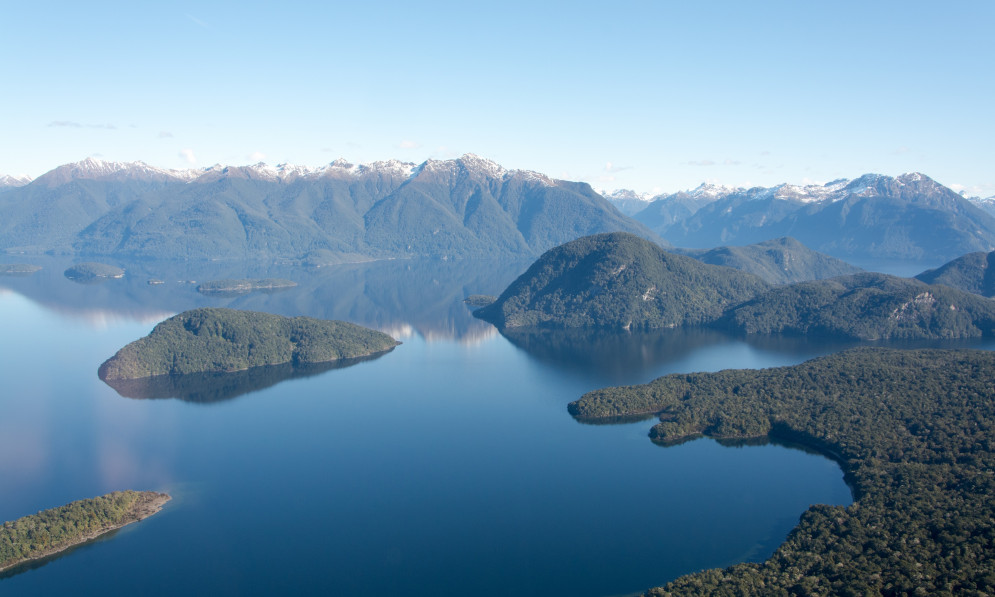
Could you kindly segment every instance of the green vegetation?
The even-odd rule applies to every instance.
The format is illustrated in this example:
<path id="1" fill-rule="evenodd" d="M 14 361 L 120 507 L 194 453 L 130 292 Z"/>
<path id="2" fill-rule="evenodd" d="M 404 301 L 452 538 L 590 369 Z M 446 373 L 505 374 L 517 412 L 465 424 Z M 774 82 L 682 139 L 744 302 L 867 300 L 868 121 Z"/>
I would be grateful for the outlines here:
<path id="1" fill-rule="evenodd" d="M 647 595 L 915 595 L 990 594 L 995 590 L 995 439 L 995 354 L 990 352 L 925 350 L 907 351 L 863 348 L 840 353 L 791 367 L 669 375 L 645 385 L 599 390 L 587 394 L 568 408 L 575 416 L 595 420 L 647 412 L 660 413 L 660 422 L 650 431 L 653 441 L 666 445 L 700 435 L 722 438 L 774 437 L 809 444 L 839 460 L 857 500 L 848 507 L 814 505 L 809 509 L 781 547 L 766 562 L 741 564 L 722 570 L 710 570 L 683 577 Z"/>
<path id="2" fill-rule="evenodd" d="M 0 264 L 0 275 L 28 275 L 36 272 L 42 269 L 40 266 L 29 264 Z"/>
<path id="3" fill-rule="evenodd" d="M 815 282 L 806 282 L 773 289 L 729 311 L 721 324 L 746 334 L 822 334 L 868 340 L 889 339 L 978 337 L 991 334 L 995 328 L 995 301 L 940 285 L 929 286 L 919 281 L 874 273 L 864 273 Z"/>
<path id="4" fill-rule="evenodd" d="M 143 519 L 159 511 L 164 503 L 171 498 L 167 494 L 152 492 L 138 492 L 130 490 L 78 501 L 59 507 L 46 510 L 0 525 L 0 571 L 13 567 L 21 563 L 51 555 L 87 541 L 110 531 Z"/>
<path id="5" fill-rule="evenodd" d="M 274 278 L 269 278 L 265 279 L 223 279 L 206 282 L 198 286 L 197 290 L 202 293 L 207 294 L 243 294 L 255 291 L 284 289 L 297 286 L 297 283 L 290 280 Z"/>
<path id="6" fill-rule="evenodd" d="M 719 318 L 727 307 L 743 302 L 769 286 L 755 276 L 727 268 L 704 264 L 691 258 L 666 252 L 651 242 L 629 233 L 606 233 L 584 237 L 547 251 L 491 305 L 477 310 L 474 315 L 503 328 L 522 327 L 595 327 L 620 329 L 676 327 L 707 323 Z"/>
<path id="7" fill-rule="evenodd" d="M 473 294 L 468 296 L 464 299 L 464 303 L 475 308 L 483 307 L 494 303 L 497 299 L 497 297 L 490 295 Z"/>
<path id="8" fill-rule="evenodd" d="M 670 253 L 639 237 L 624 233 L 608 233 L 581 238 L 546 252 L 492 304 L 475 311 L 474 315 L 505 330 L 516 327 L 646 329 L 708 325 L 747 334 L 811 334 L 863 340 L 961 338 L 995 334 L 995 301 L 952 288 L 876 273 L 863 273 L 772 288 L 757 277 L 730 268 L 703 264 L 691 258 Z"/>
<path id="9" fill-rule="evenodd" d="M 836 258 L 811 250 L 790 236 L 745 246 L 728 246 L 711 249 L 675 249 L 674 251 L 697 259 L 705 263 L 730 267 L 756 275 L 771 284 L 788 284 L 810 280 L 817 280 L 858 273 L 861 269 Z"/>
<path id="10" fill-rule="evenodd" d="M 995 296 L 995 251 L 991 252 L 975 252 L 964 255 L 938 268 L 926 271 L 915 277 L 928 284 L 939 284 L 991 298 Z"/>
<path id="11" fill-rule="evenodd" d="M 125 273 L 123 269 L 110 265 L 93 262 L 84 262 L 75 265 L 65 270 L 64 274 L 67 278 L 80 281 L 101 280 L 115 278 L 123 278 Z"/>
<path id="12" fill-rule="evenodd" d="M 202 308 L 181 313 L 157 325 L 148 336 L 127 345 L 100 367 L 98 374 L 102 380 L 133 379 L 161 375 L 176 375 L 203 372 L 222 372 L 243 370 L 252 367 L 290 363 L 301 366 L 309 364 L 370 355 L 391 349 L 399 343 L 388 335 L 346 322 L 322 320 L 305 317 L 289 318 L 266 313 L 214 308 Z"/>

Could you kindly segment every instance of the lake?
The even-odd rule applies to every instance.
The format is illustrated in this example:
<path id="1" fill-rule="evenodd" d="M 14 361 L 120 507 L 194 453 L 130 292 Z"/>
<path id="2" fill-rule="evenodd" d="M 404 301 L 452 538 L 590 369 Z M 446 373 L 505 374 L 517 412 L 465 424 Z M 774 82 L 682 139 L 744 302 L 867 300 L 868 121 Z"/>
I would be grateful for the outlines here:
<path id="1" fill-rule="evenodd" d="M 768 558 L 811 504 L 849 504 L 852 498 L 836 462 L 807 450 L 776 444 L 726 446 L 706 438 L 663 449 L 647 439 L 652 420 L 613 425 L 584 425 L 567 415 L 566 405 L 587 391 L 609 385 L 641 383 L 667 373 L 791 364 L 855 345 L 790 339 L 740 339 L 702 330 L 610 335 L 582 333 L 503 335 L 472 316 L 461 300 L 469 294 L 497 294 L 528 264 L 398 261 L 309 269 L 211 264 L 124 264 L 128 277 L 85 286 L 64 278 L 65 259 L 24 259 L 46 268 L 28 277 L 0 277 L 0 376 L 0 520 L 9 520 L 72 501 L 124 489 L 168 491 L 173 497 L 162 513 L 37 566 L 0 577 L 0 594 L 267 595 L 277 593 L 356 595 L 623 595 L 637 593 L 691 571 Z M 343 366 L 292 374 L 276 369 L 221 382 L 209 380 L 156 392 L 120 394 L 97 378 L 97 367 L 120 347 L 148 333 L 157 321 L 194 306 L 222 306 L 345 320 L 390 332 L 404 343 L 386 355 Z M 286 277 L 300 284 L 289 290 L 230 297 L 201 296 L 194 282 L 233 277 Z M 955 344 L 992 348 L 981 341 Z"/>

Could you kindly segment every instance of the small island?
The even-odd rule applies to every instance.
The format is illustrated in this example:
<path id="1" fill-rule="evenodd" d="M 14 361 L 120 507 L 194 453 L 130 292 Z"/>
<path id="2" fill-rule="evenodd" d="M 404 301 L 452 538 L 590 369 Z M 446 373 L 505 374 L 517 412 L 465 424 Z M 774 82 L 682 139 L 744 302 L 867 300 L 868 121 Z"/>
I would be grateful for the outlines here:
<path id="1" fill-rule="evenodd" d="M 40 266 L 29 264 L 0 264 L 0 275 L 23 276 L 32 274 L 42 269 Z"/>
<path id="2" fill-rule="evenodd" d="M 951 350 L 898 351 L 862 347 L 788 367 L 669 375 L 644 385 L 597 390 L 568 405 L 569 412 L 579 419 L 597 422 L 650 413 L 660 416 L 649 437 L 663 447 L 704 435 L 718 439 L 771 438 L 800 443 L 818 450 L 838 461 L 856 499 L 851 506 L 810 506 L 786 540 L 767 561 L 698 572 L 649 591 L 647 596 L 706 595 L 914 595 L 991 594 L 995 589 L 995 449 L 995 414 L 991 389 L 995 386 L 995 354 L 987 351 Z"/>
<path id="3" fill-rule="evenodd" d="M 295 287 L 297 283 L 290 280 L 275 278 L 267 278 L 265 279 L 225 279 L 209 281 L 198 286 L 197 290 L 204 294 L 244 294 L 256 291 L 279 290 Z"/>
<path id="4" fill-rule="evenodd" d="M 10 569 L 27 562 L 50 556 L 86 542 L 124 526 L 144 519 L 160 511 L 165 503 L 172 498 L 167 494 L 147 491 L 141 492 L 128 490 L 110 493 L 99 497 L 76 501 L 60 507 L 49 509 L 5 523 L 0 526 L 0 572 Z"/>
<path id="5" fill-rule="evenodd" d="M 111 265 L 93 262 L 84 262 L 75 265 L 65 270 L 64 275 L 65 277 L 75 281 L 87 282 L 92 281 L 101 281 L 109 279 L 118 279 L 123 278 L 125 273 L 123 269 Z"/>
<path id="6" fill-rule="evenodd" d="M 288 363 L 299 366 L 368 356 L 390 350 L 401 343 L 386 334 L 350 323 L 302 317 L 292 318 L 266 313 L 219 308 L 201 308 L 179 314 L 158 324 L 148 336 L 130 343 L 101 365 L 97 374 L 103 381 L 210 372 L 232 372 L 257 367 Z"/>

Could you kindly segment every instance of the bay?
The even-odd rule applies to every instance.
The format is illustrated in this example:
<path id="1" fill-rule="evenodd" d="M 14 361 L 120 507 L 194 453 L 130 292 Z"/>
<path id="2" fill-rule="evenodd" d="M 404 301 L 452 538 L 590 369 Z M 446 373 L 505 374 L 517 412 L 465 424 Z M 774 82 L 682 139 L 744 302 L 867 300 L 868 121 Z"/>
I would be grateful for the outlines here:
<path id="1" fill-rule="evenodd" d="M 768 558 L 811 503 L 848 504 L 852 498 L 837 463 L 811 452 L 777 444 L 724 446 L 706 438 L 663 449 L 646 439 L 652 421 L 593 426 L 575 422 L 565 405 L 587 391 L 608 385 L 641 383 L 670 372 L 785 365 L 851 346 L 794 339 L 740 339 L 709 332 L 676 331 L 613 335 L 556 334 L 506 337 L 472 316 L 461 299 L 470 294 L 496 294 L 528 265 L 461 262 L 384 262 L 317 269 L 215 264 L 123 264 L 127 278 L 83 287 L 61 276 L 66 261 L 47 257 L 33 276 L 0 279 L 0 510 L 3 521 L 79 499 L 126 488 L 168 491 L 174 498 L 161 514 L 59 557 L 0 579 L 3 595 L 212 594 L 454 595 L 618 595 L 636 593 L 694 570 Z M 121 394 L 96 378 L 99 363 L 173 313 L 204 304 L 346 320 L 387 331 L 405 343 L 381 357 L 296 376 L 273 373 L 182 396 L 214 399 L 140 399 Z M 281 276 L 299 283 L 287 291 L 210 298 L 195 291 L 198 279 Z"/>

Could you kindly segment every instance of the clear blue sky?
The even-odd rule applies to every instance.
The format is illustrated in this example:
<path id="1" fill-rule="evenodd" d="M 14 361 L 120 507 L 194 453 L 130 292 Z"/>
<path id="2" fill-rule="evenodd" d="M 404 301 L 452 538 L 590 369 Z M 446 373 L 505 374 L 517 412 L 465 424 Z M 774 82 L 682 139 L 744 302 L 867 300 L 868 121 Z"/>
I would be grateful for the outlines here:
<path id="1" fill-rule="evenodd" d="M 416 162 L 474 152 L 509 167 L 537 170 L 556 177 L 587 181 L 598 188 L 676 191 L 707 180 L 734 185 L 767 185 L 919 171 L 968 194 L 995 195 L 995 1 L 959 2 L 548 2 L 395 2 L 15 2 L 0 0 L 0 69 L 4 82 L 0 98 L 0 173 L 38 175 L 58 165 L 90 156 L 176 168 L 262 161 L 318 166 L 341 156 L 359 163 L 393 158 Z"/>

